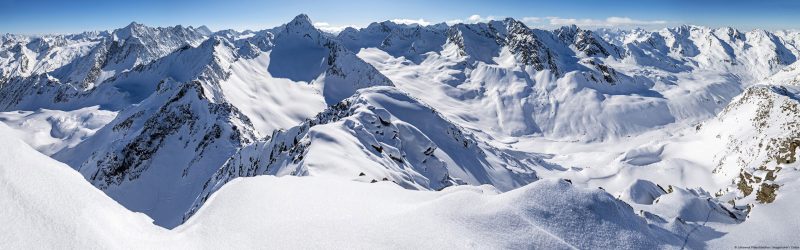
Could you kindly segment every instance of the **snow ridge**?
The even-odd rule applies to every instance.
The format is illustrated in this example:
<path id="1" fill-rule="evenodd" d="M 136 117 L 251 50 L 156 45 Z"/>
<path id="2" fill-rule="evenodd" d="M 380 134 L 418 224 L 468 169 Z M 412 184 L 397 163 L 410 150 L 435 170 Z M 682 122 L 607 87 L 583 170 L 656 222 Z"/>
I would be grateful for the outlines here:
<path id="1" fill-rule="evenodd" d="M 266 139 L 243 148 L 229 159 L 225 164 L 204 186 L 204 194 L 199 197 L 193 208 L 185 217 L 191 216 L 206 200 L 215 191 L 234 178 L 261 175 L 327 176 L 331 175 L 366 182 L 388 181 L 409 189 L 440 190 L 448 186 L 468 184 L 473 185 L 490 184 L 501 190 L 509 190 L 537 180 L 535 168 L 553 167 L 539 155 L 507 152 L 486 144 L 440 115 L 436 111 L 392 87 L 373 87 L 360 90 L 356 95 L 334 105 L 302 124 L 284 131 L 277 131 Z M 362 152 L 352 151 L 343 159 L 319 158 L 331 150 L 352 149 Z M 520 159 L 524 154 L 527 159 Z"/>

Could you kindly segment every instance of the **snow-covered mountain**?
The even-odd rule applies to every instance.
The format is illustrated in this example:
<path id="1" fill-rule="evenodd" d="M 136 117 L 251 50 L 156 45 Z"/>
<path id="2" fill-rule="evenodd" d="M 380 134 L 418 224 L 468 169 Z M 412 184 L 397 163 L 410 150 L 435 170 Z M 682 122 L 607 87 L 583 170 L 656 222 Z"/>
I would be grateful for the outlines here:
<path id="1" fill-rule="evenodd" d="M 74 99 L 80 99 L 94 91 L 95 87 L 111 77 L 151 62 L 183 47 L 197 45 L 208 37 L 208 29 L 204 27 L 196 28 L 179 26 L 164 28 L 152 28 L 134 22 L 123 28 L 108 32 L 88 32 L 76 35 L 63 36 L 21 37 L 3 42 L 0 64 L 0 83 L 3 99 L 0 103 L 0 109 L 5 110 L 48 108 L 63 108 Z"/>
<path id="2" fill-rule="evenodd" d="M 74 167 L 96 186 L 132 210 L 147 212 L 158 224 L 173 227 L 179 225 L 183 215 L 202 191 L 202 186 L 223 164 L 233 153 L 262 136 L 271 134 L 275 129 L 291 127 L 323 110 L 328 102 L 338 102 L 363 87 L 393 84 L 372 67 L 313 27 L 307 16 L 301 14 L 291 22 L 275 29 L 262 31 L 257 35 L 243 40 L 213 36 L 195 47 L 185 46 L 151 62 L 113 76 L 75 101 L 66 101 L 68 105 L 94 105 L 121 110 L 116 118 L 90 138 L 75 146 L 56 152 L 53 157 Z M 286 107 L 302 100 L 308 102 L 297 108 Z M 295 61 L 298 57 L 307 61 Z"/>
<path id="3" fill-rule="evenodd" d="M 653 32 L 636 31 L 615 33 L 587 31 L 573 26 L 550 31 L 531 29 L 512 19 L 487 23 L 454 25 L 443 33 L 438 26 L 417 27 L 428 32 L 408 32 L 408 28 L 398 25 L 374 24 L 359 31 L 342 32 L 339 36 L 352 47 L 363 48 L 361 56 L 387 74 L 398 86 L 437 108 L 450 117 L 497 137 L 506 136 L 539 135 L 554 139 L 594 141 L 636 134 L 675 122 L 688 120 L 699 121 L 716 115 L 729 101 L 746 87 L 771 75 L 797 60 L 798 51 L 793 41 L 768 32 L 759 30 L 743 33 L 730 28 L 714 29 L 692 26 L 684 26 Z M 359 32 L 364 40 L 378 41 L 378 34 L 385 34 L 385 39 L 413 41 L 421 34 L 429 34 L 447 42 L 436 49 L 422 51 L 428 54 L 419 59 L 382 44 L 355 42 Z M 450 102 L 456 102 L 462 107 L 452 108 Z M 428 95 L 432 88 L 440 94 Z M 604 40 L 603 35 L 615 38 Z M 395 38 L 404 34 L 405 39 Z M 383 33 L 375 31 L 382 27 Z"/>
<path id="4" fill-rule="evenodd" d="M 386 21 L 379 23 L 372 23 L 368 27 L 358 30 L 349 26 L 337 35 L 337 39 L 339 40 L 349 49 L 356 52 L 362 48 L 379 48 L 396 57 L 402 56 L 417 62 L 422 59 L 422 55 L 428 52 L 437 52 L 446 41 L 446 34 L 448 27 L 446 24 L 438 24 L 434 26 L 428 26 L 397 24 L 390 21 Z"/>
<path id="5" fill-rule="evenodd" d="M 20 206 L 0 215 L 4 221 L 29 225 L 24 232 L 40 230 L 41 220 L 49 220 L 88 239 L 75 244 L 112 247 L 139 240 L 122 235 L 138 232 L 159 248 L 235 244 L 243 248 L 266 242 L 279 247 L 298 242 L 292 237 L 313 236 L 307 246 L 323 246 L 337 239 L 355 239 L 357 232 L 369 232 L 363 247 L 391 245 L 381 235 L 394 232 L 404 236 L 403 246 L 431 247 L 464 243 L 464 247 L 595 247 L 605 243 L 624 248 L 730 247 L 754 229 L 753 242 L 766 242 L 800 224 L 790 211 L 777 227 L 774 213 L 799 203 L 792 191 L 800 187 L 797 171 L 800 33 L 791 31 L 748 31 L 687 25 L 659 30 L 589 30 L 571 25 L 552 30 L 532 29 L 512 18 L 481 23 L 420 25 L 378 21 L 364 28 L 348 28 L 335 35 L 318 30 L 303 13 L 284 25 L 258 31 L 211 30 L 181 26 L 155 28 L 133 23 L 121 29 L 66 35 L 0 35 L 0 154 L 19 155 L 13 162 L 0 162 L 3 198 L 20 201 Z M 37 193 L 47 181 L 70 198 L 84 191 L 92 194 L 70 201 Z M 232 228 L 248 228 L 270 235 L 260 239 L 227 233 Z M 297 221 L 316 221 L 325 225 L 300 231 Z M 83 209 L 100 212 L 98 222 L 86 214 L 67 220 Z M 93 238 L 102 228 L 121 236 Z M 11 240 L 12 247 L 36 246 L 23 241 Z M 159 228 L 129 211 L 145 213 Z M 28 217 L 25 206 L 44 207 Z M 94 189 L 98 189 L 130 211 L 123 209 Z M 75 179 L 75 170 L 92 186 Z M 18 165 L 27 162 L 35 166 L 29 170 Z M 426 221 L 397 219 L 416 216 Z M 342 226 L 349 217 L 352 228 Z"/>
<path id="6" fill-rule="evenodd" d="M 503 191 L 513 189 L 537 180 L 535 168 L 553 168 L 540 155 L 499 149 L 487 144 L 446 119 L 429 107 L 393 87 L 373 87 L 360 90 L 356 95 L 330 107 L 313 118 L 295 127 L 275 132 L 268 138 L 245 147 L 231 157 L 204 186 L 203 195 L 196 201 L 193 210 L 198 209 L 212 193 L 234 178 L 261 175 L 330 176 L 364 182 L 392 182 L 407 189 L 426 190 L 440 190 L 453 185 L 474 185 L 489 184 Z M 347 152 L 340 155 L 334 152 Z"/>

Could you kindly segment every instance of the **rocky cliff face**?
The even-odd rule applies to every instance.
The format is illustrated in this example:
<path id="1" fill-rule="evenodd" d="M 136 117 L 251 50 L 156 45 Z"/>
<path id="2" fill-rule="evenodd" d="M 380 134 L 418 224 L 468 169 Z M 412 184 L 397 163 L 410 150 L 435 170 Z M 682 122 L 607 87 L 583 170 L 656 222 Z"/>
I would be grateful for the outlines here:
<path id="1" fill-rule="evenodd" d="M 715 174 L 731 180 L 731 185 L 716 194 L 724 199 L 741 206 L 757 203 L 770 203 L 774 201 L 782 184 L 780 177 L 783 169 L 796 161 L 796 152 L 800 142 L 800 115 L 798 115 L 798 90 L 796 86 L 774 85 L 761 85 L 751 87 L 729 105 L 710 125 L 701 127 L 709 132 L 716 131 L 718 139 L 725 142 L 725 149 L 717 154 L 718 164 L 714 170 Z"/>

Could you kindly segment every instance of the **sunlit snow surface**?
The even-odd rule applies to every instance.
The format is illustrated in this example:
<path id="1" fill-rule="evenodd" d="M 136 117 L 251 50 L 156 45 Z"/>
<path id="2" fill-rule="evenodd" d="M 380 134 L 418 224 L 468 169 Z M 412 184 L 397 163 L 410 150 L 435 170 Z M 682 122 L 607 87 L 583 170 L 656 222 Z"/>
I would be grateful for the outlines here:
<path id="1" fill-rule="evenodd" d="M 290 247 L 294 248 L 339 246 L 344 243 L 356 248 L 379 247 L 417 248 L 424 247 L 519 247 L 544 246 L 551 248 L 586 247 L 601 245 L 627 247 L 645 247 L 659 244 L 659 232 L 649 229 L 644 220 L 636 216 L 631 208 L 604 192 L 594 189 L 576 189 L 564 181 L 548 180 L 502 194 L 489 186 L 459 186 L 436 192 L 409 191 L 388 183 L 369 184 L 319 177 L 260 177 L 233 181 L 214 195 L 198 214 L 183 225 L 170 231 L 151 224 L 147 217 L 127 210 L 84 181 L 82 177 L 65 165 L 42 155 L 12 136 L 9 128 L 0 124 L 0 156 L 7 160 L 0 162 L 0 178 L 3 182 L 0 199 L 6 205 L 0 219 L 6 226 L 0 239 L 7 248 L 50 248 L 68 246 L 78 248 L 173 248 L 178 247 L 229 248 Z M 255 238 L 248 232 L 258 232 Z"/>
<path id="2" fill-rule="evenodd" d="M 262 31 L 218 31 L 189 27 L 152 28 L 136 23 L 113 31 L 39 37 L 0 35 L 0 224 L 0 248 L 407 248 L 631 248 L 730 248 L 736 246 L 800 246 L 793 234 L 800 225 L 797 150 L 800 144 L 800 65 L 800 33 L 683 26 L 659 30 L 587 31 L 571 25 L 550 31 L 531 29 L 513 18 L 474 24 L 417 26 L 382 22 L 332 35 L 316 30 L 307 16 L 301 14 L 287 24 Z"/>

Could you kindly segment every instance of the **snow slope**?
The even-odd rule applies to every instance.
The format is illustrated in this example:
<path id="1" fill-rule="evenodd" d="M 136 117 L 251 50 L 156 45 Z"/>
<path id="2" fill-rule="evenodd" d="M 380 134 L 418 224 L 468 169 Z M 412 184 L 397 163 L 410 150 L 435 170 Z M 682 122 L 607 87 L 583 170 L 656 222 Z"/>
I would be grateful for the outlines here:
<path id="1" fill-rule="evenodd" d="M 0 177 L 2 181 L 0 200 L 7 205 L 0 217 L 5 226 L 0 231 L 0 246 L 11 248 L 47 248 L 68 246 L 78 248 L 233 248 L 275 247 L 280 248 L 337 247 L 395 247 L 399 248 L 438 247 L 511 247 L 582 248 L 601 245 L 622 248 L 644 248 L 677 243 L 668 233 L 651 228 L 626 205 L 602 191 L 575 188 L 563 181 L 541 181 L 510 192 L 500 194 L 489 186 L 473 187 L 464 186 L 450 188 L 440 192 L 422 192 L 406 190 L 386 183 L 369 184 L 317 177 L 297 178 L 256 177 L 233 181 L 210 199 L 207 205 L 185 224 L 173 230 L 167 230 L 151 224 L 146 216 L 128 211 L 87 183 L 67 166 L 42 155 L 12 136 L 12 131 L 0 122 L 0 156 L 13 160 L 0 162 Z"/>
<path id="2" fill-rule="evenodd" d="M 800 116 L 798 116 L 798 105 L 800 105 L 800 90 L 797 86 L 777 85 L 754 85 L 736 99 L 714 119 L 704 124 L 700 132 L 712 134 L 724 145 L 715 158 L 716 166 L 712 173 L 725 180 L 733 180 L 729 186 L 718 192 L 722 199 L 731 200 L 739 205 L 759 203 L 772 203 L 781 192 L 780 187 L 796 180 L 786 179 L 782 176 L 793 171 L 792 165 L 796 162 L 797 149 L 800 144 L 798 133 L 800 129 Z"/>
<path id="3" fill-rule="evenodd" d="M 150 224 L 151 220 L 146 215 L 131 212 L 85 181 L 81 175 L 65 164 L 56 161 L 36 151 L 14 136 L 15 132 L 0 121 L 0 162 L 0 201 L 3 205 L 3 211 L 0 215 L 0 220 L 5 226 L 1 229 L 0 244 L 3 248 L 61 248 L 65 247 L 82 248 L 117 248 L 130 247 L 133 242 L 142 247 L 158 247 L 159 236 L 169 231 Z"/>
<path id="4" fill-rule="evenodd" d="M 505 192 L 537 180 L 536 169 L 559 168 L 545 160 L 546 156 L 497 148 L 478 139 L 444 118 L 434 110 L 393 87 L 372 87 L 360 90 L 353 96 L 319 114 L 315 118 L 295 127 L 277 132 L 267 139 L 242 148 L 225 163 L 204 186 L 203 195 L 198 198 L 187 217 L 200 207 L 209 195 L 234 178 L 261 175 L 325 176 L 364 182 L 392 182 L 407 189 L 440 190 L 448 186 L 465 184 L 474 185 L 489 184 Z"/>

